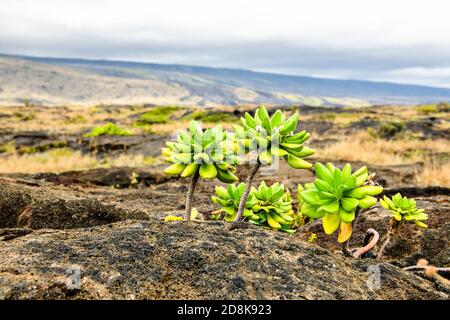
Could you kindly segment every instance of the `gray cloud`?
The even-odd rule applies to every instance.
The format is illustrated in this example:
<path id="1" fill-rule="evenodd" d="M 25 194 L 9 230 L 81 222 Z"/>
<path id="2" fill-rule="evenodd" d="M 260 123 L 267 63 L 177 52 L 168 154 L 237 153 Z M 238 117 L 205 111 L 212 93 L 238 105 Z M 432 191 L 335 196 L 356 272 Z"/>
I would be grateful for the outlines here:
<path id="1" fill-rule="evenodd" d="M 441 36 L 446 34 L 442 27 L 450 27 L 448 22 L 435 26 L 436 30 L 414 30 L 410 32 L 399 24 L 376 28 L 372 25 L 360 25 L 361 29 L 355 29 L 353 25 L 340 28 L 334 34 L 331 25 L 312 25 L 310 34 L 296 30 L 289 30 L 277 24 L 286 23 L 279 19 L 272 20 L 268 19 L 260 33 L 250 26 L 241 30 L 235 25 L 217 27 L 209 20 L 202 22 L 199 15 L 195 16 L 200 21 L 193 21 L 194 27 L 180 14 L 180 21 L 174 20 L 173 25 L 165 23 L 174 17 L 149 16 L 147 21 L 145 16 L 137 15 L 135 20 L 117 22 L 112 10 L 112 18 L 90 23 L 88 17 L 74 17 L 64 11 L 70 19 L 66 21 L 55 15 L 49 17 L 35 16 L 30 10 L 23 15 L 17 10 L 12 9 L 9 15 L 0 16 L 0 52 L 4 53 L 62 57 L 76 57 L 110 59 L 123 59 L 137 61 L 201 65 L 218 67 L 241 68 L 271 72 L 329 77 L 391 81 L 450 87 L 450 43 Z M 85 9 L 100 10 L 98 6 L 93 8 L 83 2 Z M 430 23 L 432 16 L 421 23 Z M 273 34 L 272 29 L 279 32 L 279 36 Z M 314 22 L 310 16 L 309 23 Z"/>

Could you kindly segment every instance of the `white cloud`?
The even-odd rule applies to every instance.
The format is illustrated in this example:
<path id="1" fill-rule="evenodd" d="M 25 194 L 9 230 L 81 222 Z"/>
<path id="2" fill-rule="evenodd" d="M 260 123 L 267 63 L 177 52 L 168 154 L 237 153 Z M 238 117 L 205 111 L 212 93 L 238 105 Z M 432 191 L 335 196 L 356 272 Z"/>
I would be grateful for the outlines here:
<path id="1" fill-rule="evenodd" d="M 403 1 L 381 0 L 376 1 L 342 0 L 289 1 L 285 0 L 232 0 L 222 1 L 200 0 L 162 0 L 158 1 L 142 0 L 39 0 L 0 0 L 0 52 L 37 55 L 81 57 L 92 58 L 120 58 L 170 63 L 202 64 L 218 66 L 250 68 L 260 70 L 282 71 L 290 73 L 320 74 L 341 77 L 401 79 L 406 78 L 409 82 L 450 85 L 446 74 L 442 75 L 441 70 L 450 67 L 450 18 L 450 0 L 417 0 Z M 417 70 L 422 68 L 431 72 L 425 77 L 416 72 L 404 77 L 397 74 L 395 70 Z"/>

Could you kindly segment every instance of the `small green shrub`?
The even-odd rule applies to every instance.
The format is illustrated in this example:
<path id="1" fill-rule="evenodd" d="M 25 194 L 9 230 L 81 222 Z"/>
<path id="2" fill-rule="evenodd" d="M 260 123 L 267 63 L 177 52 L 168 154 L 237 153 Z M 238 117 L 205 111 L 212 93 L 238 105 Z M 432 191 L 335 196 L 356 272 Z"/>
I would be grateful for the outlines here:
<path id="1" fill-rule="evenodd" d="M 422 114 L 427 115 L 431 114 L 439 112 L 438 111 L 438 107 L 435 105 L 422 105 L 417 108 L 418 112 Z"/>
<path id="2" fill-rule="evenodd" d="M 30 121 L 36 119 L 36 115 L 34 113 L 30 112 L 15 112 L 14 115 L 15 116 L 21 121 Z"/>
<path id="3" fill-rule="evenodd" d="M 386 209 L 388 209 L 392 216 L 392 218 L 399 222 L 403 220 L 407 221 L 411 221 L 420 227 L 427 228 L 427 225 L 422 222 L 428 219 L 428 215 L 424 213 L 424 209 L 419 209 L 417 208 L 415 199 L 410 199 L 402 196 L 399 192 L 390 199 L 386 196 L 380 200 L 380 204 Z"/>
<path id="4" fill-rule="evenodd" d="M 87 123 L 87 119 L 82 115 L 77 115 L 68 119 L 64 120 L 64 124 L 68 125 L 71 124 L 83 124 Z"/>
<path id="5" fill-rule="evenodd" d="M 141 115 L 137 123 L 140 124 L 156 124 L 167 123 L 169 120 L 173 112 L 179 109 L 179 107 L 173 106 L 164 106 L 160 107 L 155 107 Z"/>
<path id="6" fill-rule="evenodd" d="M 0 145 L 0 153 L 14 153 L 16 149 L 15 144 L 15 142 L 11 141 L 4 144 Z"/>
<path id="7" fill-rule="evenodd" d="M 253 118 L 249 113 L 245 113 L 241 120 L 243 126 L 234 126 L 235 135 L 236 139 L 241 146 L 245 148 L 245 152 L 255 152 L 257 156 L 256 164 L 252 167 L 247 178 L 248 183 L 240 204 L 236 218 L 236 222 L 242 218 L 245 201 L 254 177 L 262 164 L 271 165 L 276 158 L 282 157 L 287 161 L 288 165 L 296 169 L 308 169 L 313 165 L 303 159 L 313 154 L 314 150 L 304 146 L 303 143 L 309 138 L 310 134 L 304 130 L 296 133 L 299 118 L 297 112 L 287 119 L 280 109 L 270 116 L 266 108 L 262 106 L 256 110 Z"/>
<path id="8" fill-rule="evenodd" d="M 336 117 L 336 114 L 330 113 L 321 113 L 316 115 L 315 116 L 314 114 L 313 119 L 317 121 L 322 121 L 331 122 L 335 121 Z"/>
<path id="9" fill-rule="evenodd" d="M 381 259 L 385 250 L 391 242 L 391 240 L 395 237 L 404 221 L 408 222 L 409 221 L 414 222 L 418 226 L 422 228 L 427 228 L 427 225 L 422 222 L 428 219 L 428 215 L 424 213 L 424 209 L 419 209 L 417 208 L 415 199 L 411 199 L 404 197 L 399 193 L 398 193 L 391 198 L 385 196 L 380 200 L 380 204 L 391 213 L 391 218 L 389 222 L 389 226 L 386 238 L 377 254 L 377 259 Z"/>
<path id="10" fill-rule="evenodd" d="M 369 128 L 368 131 L 370 135 L 376 138 L 389 139 L 396 137 L 399 133 L 403 132 L 405 128 L 405 124 L 401 122 L 389 122 L 383 124 L 377 129 Z"/>
<path id="11" fill-rule="evenodd" d="M 209 113 L 205 111 L 201 110 L 202 111 L 196 111 L 183 117 L 183 120 L 194 120 L 201 121 L 205 123 L 230 123 L 237 122 L 238 118 L 232 114 L 223 112 L 221 113 Z"/>
<path id="12" fill-rule="evenodd" d="M 269 187 L 263 181 L 256 190 L 253 186 L 247 199 L 243 216 L 251 223 L 290 233 L 294 233 L 297 220 L 292 207 L 292 200 L 289 191 L 285 190 L 283 185 L 279 183 L 275 183 Z M 221 217 L 220 213 L 225 213 L 224 217 L 226 221 L 234 221 L 239 205 L 241 199 L 245 189 L 245 183 L 241 183 L 237 186 L 233 185 L 229 185 L 227 189 L 220 187 L 216 187 L 216 196 L 211 197 L 213 202 L 220 205 L 222 208 L 214 212 L 213 218 L 217 219 Z"/>
<path id="13" fill-rule="evenodd" d="M 167 148 L 162 148 L 162 153 L 165 160 L 172 164 L 163 171 L 168 175 L 186 177 L 191 177 L 191 182 L 186 197 L 186 204 L 185 219 L 189 220 L 192 206 L 193 194 L 198 178 L 211 179 L 216 178 L 225 183 L 233 183 L 239 179 L 232 173 L 236 170 L 234 166 L 240 163 L 241 159 L 235 155 L 237 144 L 232 141 L 226 131 L 219 125 L 213 128 L 208 128 L 204 132 L 197 121 L 191 121 L 188 132 L 184 130 L 180 130 L 177 138 L 177 142 L 166 142 Z"/>
<path id="14" fill-rule="evenodd" d="M 247 217 L 251 223 L 269 227 L 273 229 L 283 231 L 289 233 L 294 233 L 295 231 L 294 227 L 296 222 L 295 215 L 292 209 L 292 199 L 288 190 L 285 190 L 283 184 L 275 183 L 269 187 L 263 182 L 259 185 L 258 189 L 252 187 L 251 195 L 255 203 L 252 207 L 251 211 L 244 213 L 244 217 Z"/>
<path id="15" fill-rule="evenodd" d="M 437 106 L 438 112 L 450 112 L 450 104 L 448 103 L 439 103 Z"/>
<path id="16" fill-rule="evenodd" d="M 315 233 L 311 233 L 311 234 L 308 239 L 309 240 L 307 241 L 312 243 L 316 241 L 317 239 L 317 235 Z"/>
<path id="17" fill-rule="evenodd" d="M 368 178 L 368 172 L 367 167 L 363 166 L 352 174 L 352 169 L 350 164 L 346 164 L 342 170 L 329 163 L 325 166 L 318 162 L 315 166 L 315 172 L 317 179 L 312 183 L 305 184 L 305 190 L 300 193 L 302 200 L 301 210 L 302 214 L 311 218 L 316 219 L 322 218 L 322 225 L 326 234 L 330 235 L 339 229 L 338 242 L 346 242 L 350 237 L 352 233 L 352 223 L 355 218 L 355 213 L 358 207 L 364 209 L 369 208 L 376 204 L 377 200 L 374 196 L 382 192 L 383 188 L 378 186 L 364 185 Z"/>
<path id="18" fill-rule="evenodd" d="M 197 121 L 202 120 L 206 113 L 206 112 L 202 110 L 200 111 L 195 111 L 186 115 L 185 114 L 182 118 L 182 120 L 195 120 Z"/>
<path id="19" fill-rule="evenodd" d="M 116 124 L 110 122 L 104 125 L 95 127 L 91 130 L 91 132 L 85 134 L 84 137 L 89 137 L 106 136 L 104 135 L 113 136 L 130 136 L 131 134 L 130 132 L 117 126 Z"/>
<path id="20" fill-rule="evenodd" d="M 229 222 L 234 221 L 238 208 L 240 200 L 243 194 L 245 187 L 245 183 L 242 182 L 238 185 L 230 184 L 225 188 L 220 186 L 216 186 L 215 189 L 216 196 L 212 196 L 211 199 L 214 203 L 220 205 L 222 208 L 214 212 L 213 219 L 220 219 L 222 212 L 224 215 L 224 219 Z M 246 202 L 246 206 L 244 212 L 244 216 L 251 216 L 252 212 L 250 211 L 255 203 L 253 196 L 250 194 Z"/>
<path id="21" fill-rule="evenodd" d="M 65 141 L 54 141 L 49 143 L 36 146 L 23 146 L 17 149 L 18 153 L 23 154 L 32 154 L 41 152 L 45 152 L 52 149 L 56 149 L 63 148 L 67 146 L 67 142 Z"/>

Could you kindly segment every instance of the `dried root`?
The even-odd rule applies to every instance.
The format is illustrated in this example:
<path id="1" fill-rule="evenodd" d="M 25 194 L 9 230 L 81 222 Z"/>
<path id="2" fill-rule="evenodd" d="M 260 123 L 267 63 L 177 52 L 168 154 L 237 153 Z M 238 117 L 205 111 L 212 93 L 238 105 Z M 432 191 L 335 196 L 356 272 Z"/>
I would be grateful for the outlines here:
<path id="1" fill-rule="evenodd" d="M 417 266 L 411 266 L 403 268 L 403 270 L 408 271 L 418 271 L 423 270 L 425 273 L 427 275 L 434 278 L 445 286 L 450 288 L 450 281 L 446 278 L 439 274 L 439 272 L 450 272 L 450 268 L 439 268 L 428 264 L 430 263 L 425 259 L 419 259 L 416 265 Z"/>

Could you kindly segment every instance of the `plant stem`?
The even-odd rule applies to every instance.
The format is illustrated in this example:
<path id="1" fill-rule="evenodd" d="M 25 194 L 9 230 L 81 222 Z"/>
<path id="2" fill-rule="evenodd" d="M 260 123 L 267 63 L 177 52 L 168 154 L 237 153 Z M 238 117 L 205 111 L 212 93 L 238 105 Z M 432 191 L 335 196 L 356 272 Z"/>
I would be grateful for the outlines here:
<path id="1" fill-rule="evenodd" d="M 192 208 L 194 192 L 199 176 L 199 170 L 197 170 L 192 177 L 190 183 L 187 194 L 186 195 L 186 199 L 185 212 L 184 219 L 185 221 L 189 221 L 190 219 Z"/>
<path id="2" fill-rule="evenodd" d="M 357 249 L 353 254 L 354 257 L 358 259 L 359 258 L 363 255 L 371 250 L 377 243 L 379 239 L 379 233 L 374 229 L 371 228 L 366 231 L 366 239 L 370 238 L 371 234 L 372 235 L 371 240 L 363 247 Z"/>
<path id="3" fill-rule="evenodd" d="M 389 245 L 399 226 L 399 222 L 393 218 L 391 218 L 390 222 L 390 226 L 389 230 L 387 234 L 386 240 L 385 240 L 377 254 L 377 260 L 380 260 L 387 246 Z"/>
<path id="4" fill-rule="evenodd" d="M 415 271 L 422 270 L 426 270 L 430 268 L 435 268 L 435 270 L 439 272 L 439 271 L 444 272 L 450 272 L 450 268 L 441 267 L 425 266 L 411 266 L 407 267 L 404 267 L 403 270 Z"/>
<path id="5" fill-rule="evenodd" d="M 237 214 L 235 219 L 235 223 L 241 220 L 244 211 L 247 198 L 251 189 L 252 182 L 257 172 L 261 165 L 261 163 L 258 158 L 257 161 L 255 165 L 251 168 L 249 173 L 246 179 L 246 183 L 245 187 L 244 192 L 240 200 Z"/>

